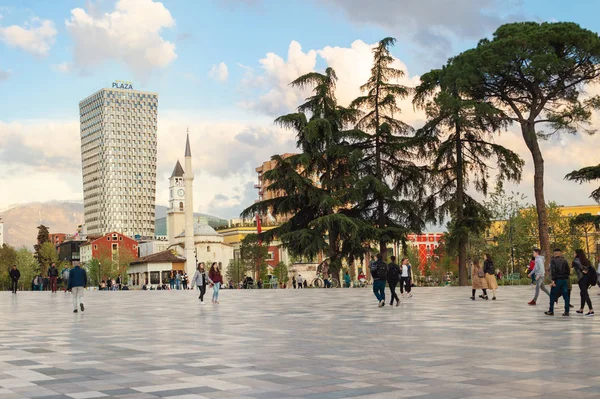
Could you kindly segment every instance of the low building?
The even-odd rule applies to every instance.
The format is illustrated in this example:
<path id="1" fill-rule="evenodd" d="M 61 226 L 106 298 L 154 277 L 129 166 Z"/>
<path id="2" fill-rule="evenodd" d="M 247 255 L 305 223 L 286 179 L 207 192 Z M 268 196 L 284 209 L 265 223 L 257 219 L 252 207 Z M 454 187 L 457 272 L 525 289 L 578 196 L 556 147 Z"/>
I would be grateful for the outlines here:
<path id="1" fill-rule="evenodd" d="M 130 263 L 127 269 L 128 279 L 131 286 L 141 288 L 144 284 L 156 286 L 169 283 L 169 275 L 172 270 L 176 270 L 184 272 L 186 259 L 170 249 L 140 258 Z"/>
<path id="2" fill-rule="evenodd" d="M 166 238 L 162 239 L 157 239 L 146 241 L 139 241 L 139 258 L 165 251 L 169 248 L 169 243 Z"/>
<path id="3" fill-rule="evenodd" d="M 208 224 L 208 218 L 200 217 L 194 225 L 194 245 L 196 258 L 195 263 L 203 262 L 209 267 L 212 262 L 221 262 L 223 269 L 225 269 L 234 256 L 233 247 L 225 242 L 224 236 L 218 232 Z M 186 233 L 182 232 L 174 238 L 174 244 L 183 247 Z M 188 273 L 193 272 L 188 269 Z"/>
<path id="4" fill-rule="evenodd" d="M 63 233 L 52 233 L 50 234 L 49 235 L 49 240 L 54 246 L 57 250 L 61 244 L 70 238 L 70 235 Z"/>
<path id="5" fill-rule="evenodd" d="M 80 240 L 71 240 L 63 242 L 59 245 L 58 250 L 58 260 L 63 261 L 69 262 L 71 266 L 75 266 L 76 264 L 80 264 L 81 260 L 80 255 L 80 247 L 86 243 L 86 241 Z"/>
<path id="6" fill-rule="evenodd" d="M 80 262 L 84 265 L 86 265 L 93 259 L 109 258 L 115 260 L 120 256 L 124 255 L 133 259 L 138 259 L 138 242 L 118 232 L 112 232 L 100 237 L 92 240 L 87 243 L 80 246 Z"/>

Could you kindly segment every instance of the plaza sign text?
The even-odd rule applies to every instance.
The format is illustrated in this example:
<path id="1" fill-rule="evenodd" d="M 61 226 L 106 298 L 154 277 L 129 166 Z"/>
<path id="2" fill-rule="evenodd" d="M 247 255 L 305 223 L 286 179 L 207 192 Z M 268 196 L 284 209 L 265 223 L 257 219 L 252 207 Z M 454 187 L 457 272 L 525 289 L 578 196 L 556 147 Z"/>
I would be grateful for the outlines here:
<path id="1" fill-rule="evenodd" d="M 116 80 L 116 81 L 112 83 L 112 88 L 122 89 L 126 89 L 133 90 L 132 84 L 130 81 L 126 81 Z"/>

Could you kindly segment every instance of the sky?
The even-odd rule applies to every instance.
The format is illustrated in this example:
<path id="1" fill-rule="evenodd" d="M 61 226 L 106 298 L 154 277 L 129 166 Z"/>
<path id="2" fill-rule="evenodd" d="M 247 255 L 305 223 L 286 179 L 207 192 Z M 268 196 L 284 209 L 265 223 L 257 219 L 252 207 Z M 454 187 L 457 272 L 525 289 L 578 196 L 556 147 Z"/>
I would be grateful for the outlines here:
<path id="1" fill-rule="evenodd" d="M 295 151 L 295 133 L 281 129 L 272 122 L 276 117 L 293 111 L 307 94 L 289 87 L 289 82 L 307 72 L 333 67 L 339 78 L 336 95 L 343 106 L 360 94 L 360 85 L 367 79 L 372 60 L 371 47 L 384 37 L 392 36 L 398 40 L 392 51 L 396 66 L 406 71 L 401 83 L 414 87 L 419 81 L 419 75 L 444 64 L 448 58 L 473 46 L 503 23 L 515 21 L 573 21 L 596 32 L 600 31 L 600 4 L 592 0 L 565 1 L 553 0 L 371 0 L 366 7 L 366 0 L 194 0 L 105 0 L 87 1 L 65 0 L 0 0 L 0 211 L 22 203 L 53 200 L 82 201 L 82 187 L 78 101 L 116 80 L 132 81 L 134 88 L 159 93 L 157 205 L 168 204 L 168 179 L 177 159 L 183 160 L 186 131 L 189 127 L 195 175 L 194 192 L 195 210 L 226 218 L 238 217 L 240 211 L 257 199 L 255 168 L 275 154 Z M 564 174 L 584 166 L 598 164 L 597 136 L 557 136 L 541 144 L 546 161 L 546 198 L 566 205 L 593 203 L 588 197 L 594 186 L 565 182 Z M 496 141 L 519 153 L 526 162 L 522 182 L 507 189 L 522 192 L 533 202 L 533 174 L 530 155 L 515 127 L 500 135 Z M 401 100 L 402 119 L 417 128 L 424 123 L 424 114 L 413 109 L 409 99 Z"/>

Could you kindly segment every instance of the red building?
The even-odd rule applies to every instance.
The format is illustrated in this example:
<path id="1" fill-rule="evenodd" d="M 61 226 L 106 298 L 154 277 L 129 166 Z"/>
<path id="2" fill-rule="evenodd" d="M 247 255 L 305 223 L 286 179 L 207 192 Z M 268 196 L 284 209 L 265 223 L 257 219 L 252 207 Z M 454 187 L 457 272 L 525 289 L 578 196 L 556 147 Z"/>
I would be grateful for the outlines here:
<path id="1" fill-rule="evenodd" d="M 91 241 L 81 246 L 80 247 L 80 257 L 82 263 L 86 263 L 93 259 L 98 259 L 109 256 L 114 260 L 124 251 L 134 259 L 138 259 L 138 242 L 120 233 L 112 232 Z"/>
<path id="2" fill-rule="evenodd" d="M 71 236 L 64 233 L 51 233 L 53 234 L 49 234 L 49 241 L 53 244 L 55 248 L 59 248 L 58 247 Z"/>
<path id="3" fill-rule="evenodd" d="M 422 234 L 417 234 L 419 235 L 411 234 L 407 236 L 409 244 L 410 245 L 417 250 L 419 258 L 419 264 L 418 266 L 420 270 L 423 270 L 427 262 L 434 254 L 434 250 L 439 246 L 443 233 L 426 233 Z"/>

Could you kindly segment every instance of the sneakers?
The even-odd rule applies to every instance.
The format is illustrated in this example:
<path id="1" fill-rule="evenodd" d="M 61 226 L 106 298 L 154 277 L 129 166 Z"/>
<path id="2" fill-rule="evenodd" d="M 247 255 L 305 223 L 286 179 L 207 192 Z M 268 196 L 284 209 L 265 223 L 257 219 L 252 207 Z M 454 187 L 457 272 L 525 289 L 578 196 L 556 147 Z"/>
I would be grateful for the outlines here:
<path id="1" fill-rule="evenodd" d="M 496 300 L 496 299 L 495 295 L 492 299 L 492 300 Z"/>
<path id="2" fill-rule="evenodd" d="M 76 309 L 72 311 L 74 312 L 72 313 L 78 313 L 78 310 Z"/>
<path id="3" fill-rule="evenodd" d="M 536 305 L 536 301 L 534 300 L 530 300 L 532 301 L 528 302 L 528 306 L 529 305 L 535 306 Z"/>
<path id="4" fill-rule="evenodd" d="M 583 310 L 577 310 L 576 313 L 579 314 L 583 314 Z"/>
<path id="5" fill-rule="evenodd" d="M 591 312 L 588 312 L 585 316 L 591 317 L 594 316 L 594 312 L 593 311 L 589 311 Z"/>
<path id="6" fill-rule="evenodd" d="M 80 308 L 83 313 L 84 310 L 84 304 L 82 303 L 80 303 Z"/>
<path id="7" fill-rule="evenodd" d="M 475 301 L 475 297 L 471 296 L 473 297 L 470 297 L 471 300 Z"/>
<path id="8" fill-rule="evenodd" d="M 569 316 L 569 312 L 566 312 L 562 314 L 562 316 L 567 317 Z"/>
<path id="9" fill-rule="evenodd" d="M 548 311 L 546 312 L 544 312 L 544 314 L 550 316 L 554 316 L 554 312 Z"/>
<path id="10" fill-rule="evenodd" d="M 397 299 L 396 306 L 397 307 L 398 307 L 400 303 L 399 299 L 398 301 Z M 593 313 L 592 314 L 593 316 Z"/>
<path id="11" fill-rule="evenodd" d="M 413 296 L 412 293 L 408 293 L 408 298 L 411 298 Z"/>
<path id="12" fill-rule="evenodd" d="M 380 308 L 384 306 L 385 304 L 384 300 L 382 300 L 378 303 L 380 304 L 378 305 Z"/>

